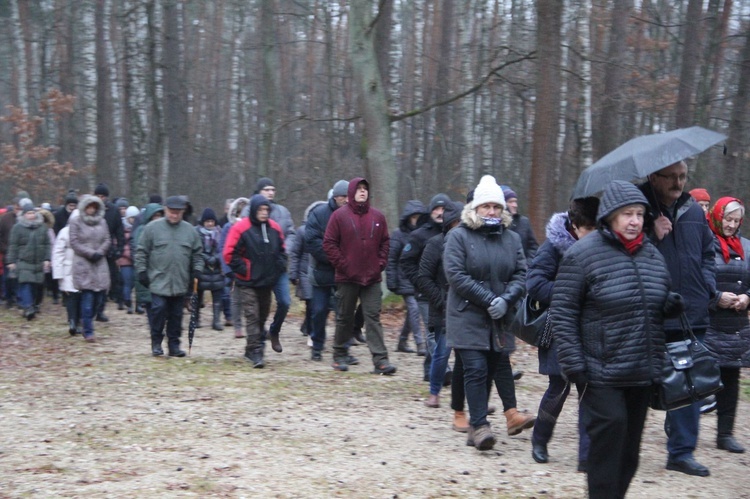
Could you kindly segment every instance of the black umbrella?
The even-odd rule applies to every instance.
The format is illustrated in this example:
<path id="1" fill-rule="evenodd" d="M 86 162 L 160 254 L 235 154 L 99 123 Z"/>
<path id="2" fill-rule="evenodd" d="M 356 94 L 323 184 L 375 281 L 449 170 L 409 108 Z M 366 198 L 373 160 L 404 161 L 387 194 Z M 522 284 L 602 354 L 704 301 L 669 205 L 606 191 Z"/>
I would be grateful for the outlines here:
<path id="1" fill-rule="evenodd" d="M 190 354 L 196 327 L 197 327 L 199 310 L 198 297 L 197 291 L 198 285 L 198 280 L 196 277 L 193 284 L 193 291 L 189 301 L 190 318 L 188 331 L 189 349 L 188 355 Z"/>
<path id="2" fill-rule="evenodd" d="M 575 187 L 572 198 L 576 199 L 595 195 L 603 191 L 612 180 L 632 181 L 644 177 L 661 169 L 700 153 L 712 146 L 726 139 L 725 135 L 701 127 L 695 126 L 689 128 L 679 129 L 668 132 L 637 137 L 623 144 L 603 157 L 582 172 Z"/>

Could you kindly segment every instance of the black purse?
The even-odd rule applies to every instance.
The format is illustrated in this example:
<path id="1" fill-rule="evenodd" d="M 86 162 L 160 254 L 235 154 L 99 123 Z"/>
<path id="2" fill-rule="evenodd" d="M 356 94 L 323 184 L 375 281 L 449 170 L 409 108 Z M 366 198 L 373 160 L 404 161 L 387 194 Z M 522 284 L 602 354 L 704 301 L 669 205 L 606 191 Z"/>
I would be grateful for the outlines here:
<path id="1" fill-rule="evenodd" d="M 549 329 L 549 319 L 548 308 L 543 308 L 538 301 L 533 300 L 526 295 L 519 306 L 509 328 L 513 335 L 531 345 L 548 348 L 551 341 L 551 337 Z"/>
<path id="2" fill-rule="evenodd" d="M 687 318 L 683 312 L 680 318 L 685 340 L 666 344 L 667 349 L 665 362 L 662 368 L 661 378 L 660 382 L 654 385 L 651 402 L 651 408 L 658 410 L 672 410 L 688 406 L 723 389 L 723 385 L 721 381 L 719 362 L 702 343 L 698 341 L 689 325 Z"/>

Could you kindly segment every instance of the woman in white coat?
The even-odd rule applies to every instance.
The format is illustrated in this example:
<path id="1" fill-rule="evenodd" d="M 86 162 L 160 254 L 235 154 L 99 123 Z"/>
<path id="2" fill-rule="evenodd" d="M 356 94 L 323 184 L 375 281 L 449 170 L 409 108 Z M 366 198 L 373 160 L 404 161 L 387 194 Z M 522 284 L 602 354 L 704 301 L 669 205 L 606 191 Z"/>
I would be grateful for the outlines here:
<path id="1" fill-rule="evenodd" d="M 74 251 L 70 245 L 69 225 L 66 225 L 58 234 L 53 247 L 52 258 L 52 277 L 58 281 L 59 289 L 63 294 L 63 299 L 66 309 L 69 328 L 69 332 L 71 336 L 81 334 L 80 323 L 81 316 L 80 311 L 80 292 L 74 287 L 72 271 Z M 70 214 L 69 221 L 79 216 L 77 208 Z"/>

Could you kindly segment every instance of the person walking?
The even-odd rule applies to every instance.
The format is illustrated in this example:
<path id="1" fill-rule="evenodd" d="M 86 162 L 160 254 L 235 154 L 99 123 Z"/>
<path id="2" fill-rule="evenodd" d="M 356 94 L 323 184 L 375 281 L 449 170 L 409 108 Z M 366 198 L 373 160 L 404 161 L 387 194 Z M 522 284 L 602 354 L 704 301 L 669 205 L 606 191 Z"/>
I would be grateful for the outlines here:
<path id="1" fill-rule="evenodd" d="M 0 255 L 4 255 L 2 263 L 4 268 L 3 278 L 4 284 L 4 295 L 3 297 L 6 301 L 6 308 L 11 309 L 17 305 L 19 300 L 17 272 L 15 270 L 11 271 L 8 256 L 9 244 L 11 231 L 21 217 L 22 211 L 20 201 L 26 197 L 18 196 L 13 198 L 12 207 L 0 217 Z"/>
<path id="2" fill-rule="evenodd" d="M 659 380 L 666 353 L 663 325 L 665 316 L 676 316 L 684 309 L 680 296 L 670 292 L 670 276 L 663 256 L 644 235 L 648 202 L 639 189 L 629 182 L 613 181 L 605 190 L 597 212 L 598 230 L 575 243 L 563 256 L 555 282 L 549 312 L 562 373 L 572 382 L 585 387 L 580 400 L 588 419 L 586 429 L 590 439 L 587 480 L 589 498 L 623 498 L 638 467 L 641 438 L 654 382 Z"/>
<path id="3" fill-rule="evenodd" d="M 109 199 L 110 192 L 108 187 L 105 183 L 101 183 L 96 186 L 94 193 L 104 203 L 105 209 L 104 217 L 112 240 L 108 253 L 105 255 L 108 266 L 111 283 L 107 288 L 111 291 L 112 298 L 116 301 L 120 298 L 121 287 L 119 284 L 119 274 L 116 261 L 123 254 L 125 241 L 121 212 Z M 108 322 L 109 320 L 105 313 L 107 295 L 105 294 L 98 302 L 98 307 L 96 313 L 96 320 L 100 322 Z"/>
<path id="4" fill-rule="evenodd" d="M 99 308 L 100 300 L 104 299 L 111 282 L 108 265 L 105 257 L 112 243 L 108 227 L 104 219 L 105 207 L 103 202 L 96 196 L 84 195 L 79 202 L 79 216 L 69 221 L 69 229 L 70 245 L 74 252 L 73 263 L 73 285 L 81 294 L 81 320 L 83 328 L 83 337 L 88 342 L 94 342 L 94 319 Z"/>
<path id="5" fill-rule="evenodd" d="M 160 356 L 164 354 L 162 347 L 165 327 L 168 341 L 169 357 L 185 357 L 185 352 L 180 349 L 184 300 L 192 287 L 194 279 L 198 279 L 204 268 L 200 238 L 191 225 L 183 220 L 184 213 L 187 208 L 187 200 L 181 196 L 169 196 L 165 204 L 165 217 L 148 223 L 140 236 L 136 250 L 135 267 L 139 282 L 151 292 L 151 350 L 153 356 Z"/>
<path id="6" fill-rule="evenodd" d="M 135 278 L 134 273 L 133 258 L 134 254 L 132 242 L 134 218 L 141 213 L 136 206 L 128 206 L 125 211 L 125 215 L 122 220 L 124 239 L 125 243 L 123 247 L 122 255 L 116 261 L 120 274 L 120 280 L 122 287 L 121 293 L 119 293 L 120 301 L 118 304 L 118 310 L 125 309 L 127 314 L 133 314 L 132 294 Z"/>
<path id="7" fill-rule="evenodd" d="M 390 234 L 390 246 L 386 274 L 387 288 L 393 293 L 401 296 L 406 306 L 406 312 L 397 347 L 397 352 L 416 353 L 408 345 L 409 332 L 413 334 L 418 352 L 423 356 L 426 352 L 426 347 L 422 332 L 422 318 L 415 295 L 416 291 L 414 286 L 405 274 L 399 260 L 410 233 L 426 222 L 429 215 L 423 203 L 418 200 L 410 200 L 406 204 L 400 216 L 399 227 Z"/>
<path id="8" fill-rule="evenodd" d="M 201 241 L 203 250 L 202 255 L 204 263 L 204 269 L 200 277 L 198 285 L 198 302 L 199 306 L 198 319 L 200 321 L 200 311 L 204 303 L 204 291 L 210 291 L 212 298 L 212 310 L 213 314 L 212 329 L 218 331 L 223 331 L 224 327 L 221 322 L 222 302 L 222 293 L 224 286 L 224 277 L 221 266 L 221 254 L 219 250 L 219 241 L 221 233 L 218 227 L 215 212 L 210 208 L 204 208 L 199 223 L 195 228 Z"/>
<path id="9" fill-rule="evenodd" d="M 528 269 L 526 285 L 529 298 L 547 309 L 551 302 L 559 265 L 565 252 L 579 240 L 596 230 L 596 220 L 599 201 L 597 197 L 572 200 L 568 212 L 554 214 L 546 226 L 546 239 L 537 252 Z M 540 402 L 537 420 L 532 433 L 532 457 L 538 463 L 547 463 L 549 458 L 547 446 L 552 437 L 557 420 L 570 391 L 570 383 L 563 377 L 557 357 L 557 344 L 553 335 L 552 343 L 547 347 L 538 347 L 539 373 L 548 376 L 548 386 Z M 579 406 L 578 417 L 579 444 L 578 451 L 578 471 L 585 471 L 587 467 L 589 441 L 582 410 Z M 584 391 L 585 387 L 577 385 L 579 400 Z"/>
<path id="10" fill-rule="evenodd" d="M 745 210 L 743 203 L 739 199 L 731 197 L 721 197 L 708 213 L 709 226 L 714 234 L 714 243 L 716 266 L 716 280 L 719 298 L 715 305 L 710 308 L 710 324 L 706 332 L 705 345 L 712 354 L 719 360 L 721 377 L 724 388 L 716 394 L 717 430 L 717 448 L 734 453 L 745 453 L 745 448 L 734 438 L 734 424 L 738 407 L 740 368 L 750 366 L 750 321 L 748 317 L 748 304 L 750 304 L 750 268 L 747 259 L 750 254 L 750 240 L 740 236 L 740 228 L 744 219 Z"/>
<path id="11" fill-rule="evenodd" d="M 254 368 L 264 368 L 264 349 L 266 336 L 265 323 L 270 312 L 271 295 L 280 275 L 286 273 L 287 260 L 282 229 L 276 222 L 270 219 L 271 203 L 266 197 L 256 194 L 250 198 L 249 215 L 238 222 L 230 229 L 222 255 L 223 261 L 230 266 L 240 293 L 246 328 L 246 345 L 244 358 L 253 364 Z"/>
<path id="12" fill-rule="evenodd" d="M 708 215 L 711 200 L 710 195 L 705 188 L 695 188 L 689 191 L 689 193 L 693 198 L 701 207 L 706 215 Z"/>
<path id="13" fill-rule="evenodd" d="M 650 215 L 654 218 L 653 229 L 647 229 L 648 236 L 665 259 L 671 278 L 672 290 L 681 295 L 686 303 L 686 312 L 689 324 L 698 339 L 702 341 L 709 323 L 709 306 L 716 301 L 718 294 L 716 289 L 714 239 L 707 223 L 705 214 L 698 203 L 684 190 L 688 169 L 683 160 L 662 169 L 648 176 L 648 181 L 639 187 L 649 202 Z M 668 455 L 666 469 L 694 476 L 709 476 L 710 470 L 693 458 L 698 439 L 701 401 L 689 406 L 667 412 L 665 423 Z M 664 326 L 668 342 L 683 341 L 683 333 L 680 321 L 676 319 L 667 319 Z"/>
<path id="14" fill-rule="evenodd" d="M 496 440 L 487 420 L 489 391 L 494 380 L 504 405 L 508 434 L 513 435 L 533 426 L 535 417 L 517 412 L 513 376 L 508 354 L 504 349 L 504 334 L 508 320 L 502 320 L 524 294 L 526 263 L 520 237 L 509 229 L 511 218 L 505 207 L 505 200 L 501 189 L 492 176 L 484 175 L 475 189 L 472 201 L 464 207 L 461 217 L 462 223 L 446 235 L 443 264 L 449 286 L 446 316 L 447 344 L 460 355 L 464 368 L 464 382 L 470 415 L 470 426 L 466 443 L 482 451 L 494 448 Z"/>
<path id="15" fill-rule="evenodd" d="M 323 247 L 324 238 L 331 215 L 337 210 L 346 205 L 349 182 L 345 180 L 338 180 L 331 190 L 331 195 L 326 204 L 318 206 L 310 211 L 305 229 L 305 247 L 310 255 L 308 274 L 308 278 L 312 287 L 310 340 L 312 340 L 311 353 L 311 361 L 321 361 L 326 339 L 326 324 L 329 313 L 336 298 L 335 271 Z"/>
<path id="16" fill-rule="evenodd" d="M 70 246 L 69 223 L 58 232 L 53 248 L 52 257 L 52 268 L 53 278 L 58 280 L 59 284 L 59 289 L 63 294 L 63 299 L 67 315 L 68 327 L 68 331 L 71 336 L 82 334 L 81 322 L 81 314 L 80 307 L 81 303 L 79 290 L 75 286 L 73 280 L 73 262 L 75 254 L 74 249 Z M 68 218 L 68 222 L 80 215 L 75 208 Z"/>
<path id="17" fill-rule="evenodd" d="M 25 198 L 19 201 L 21 214 L 10 232 L 8 251 L 6 256 L 7 268 L 11 274 L 15 274 L 18 286 L 18 296 L 24 317 L 28 320 L 32 320 L 39 311 L 35 301 L 41 287 L 44 282 L 45 272 L 50 269 L 51 247 L 47 227 L 41 214 L 36 211 L 31 199 Z"/>
<path id="18" fill-rule="evenodd" d="M 356 365 L 359 360 L 349 355 L 348 346 L 352 339 L 357 300 L 360 300 L 365 322 L 365 335 L 374 366 L 373 374 L 393 375 L 397 368 L 389 362 L 380 317 L 382 301 L 381 274 L 387 264 L 389 248 L 389 235 L 385 216 L 370 205 L 370 186 L 366 178 L 356 177 L 349 182 L 346 204 L 332 213 L 325 232 L 323 248 L 335 272 L 336 294 L 338 301 L 332 368 L 337 371 L 347 371 L 350 365 Z"/>
<path id="19" fill-rule="evenodd" d="M 151 222 L 160 219 L 164 217 L 164 208 L 161 203 L 150 203 L 145 206 L 141 216 L 142 220 L 134 230 L 131 240 L 131 254 L 135 255 L 141 236 L 146 225 Z M 153 328 L 153 319 L 151 311 L 151 304 L 152 300 L 149 288 L 140 283 L 139 279 L 135 279 L 136 313 L 138 313 L 139 308 L 146 313 L 150 332 Z"/>
<path id="20" fill-rule="evenodd" d="M 245 338 L 242 319 L 242 313 L 240 292 L 239 288 L 235 285 L 233 272 L 227 263 L 223 260 L 223 251 L 225 247 L 227 237 L 232 226 L 244 217 L 243 214 L 249 203 L 249 199 L 244 197 L 239 197 L 232 202 L 227 213 L 228 220 L 226 224 L 222 226 L 219 242 L 219 249 L 221 267 L 225 277 L 222 298 L 224 312 L 227 320 L 224 324 L 234 328 L 234 339 L 240 339 Z"/>
<path id="21" fill-rule="evenodd" d="M 58 234 L 63 228 L 67 226 L 68 220 L 72 213 L 77 208 L 78 200 L 76 192 L 70 189 L 64 198 L 63 203 L 53 214 L 55 220 L 53 228 L 55 234 Z"/>

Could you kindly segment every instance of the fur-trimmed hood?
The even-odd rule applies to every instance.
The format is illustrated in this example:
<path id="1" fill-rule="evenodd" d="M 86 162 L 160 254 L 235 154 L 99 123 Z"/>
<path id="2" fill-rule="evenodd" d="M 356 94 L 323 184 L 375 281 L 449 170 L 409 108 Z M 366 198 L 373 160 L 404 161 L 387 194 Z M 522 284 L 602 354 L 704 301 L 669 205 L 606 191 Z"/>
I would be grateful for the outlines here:
<path id="1" fill-rule="evenodd" d="M 478 216 L 475 208 L 471 208 L 471 203 L 465 205 L 461 214 L 461 222 L 468 228 L 472 230 L 477 230 L 484 226 L 484 220 Z M 508 211 L 504 209 L 501 215 L 502 226 L 506 229 L 509 228 L 512 223 L 512 218 Z"/>
<path id="2" fill-rule="evenodd" d="M 561 212 L 553 214 L 546 226 L 546 237 L 557 251 L 562 255 L 571 246 L 578 240 L 568 231 L 569 221 L 569 215 L 565 212 Z"/>
<path id="3" fill-rule="evenodd" d="M 34 220 L 27 220 L 24 214 L 16 216 L 17 223 L 25 227 L 30 228 L 36 228 L 44 223 L 44 218 L 39 211 L 34 211 L 35 216 Z"/>
<path id="4" fill-rule="evenodd" d="M 239 207 L 240 204 L 249 205 L 249 199 L 245 197 L 239 197 L 234 200 L 230 205 L 230 207 L 227 213 L 227 219 L 230 225 L 236 223 L 239 219 L 240 215 L 242 211 Z"/>
<path id="5" fill-rule="evenodd" d="M 325 204 L 327 204 L 327 201 L 325 201 L 319 200 L 312 203 L 306 208 L 304 212 L 303 217 L 302 223 L 306 223 L 310 212 L 315 208 L 320 205 Z"/>
<path id="6" fill-rule="evenodd" d="M 78 207 L 79 215 L 84 222 L 85 223 L 92 226 L 100 223 L 104 216 L 105 210 L 105 206 L 102 200 L 98 196 L 84 195 L 79 201 Z M 96 205 L 97 209 L 96 213 L 93 215 L 86 214 L 86 208 L 92 204 Z"/>

